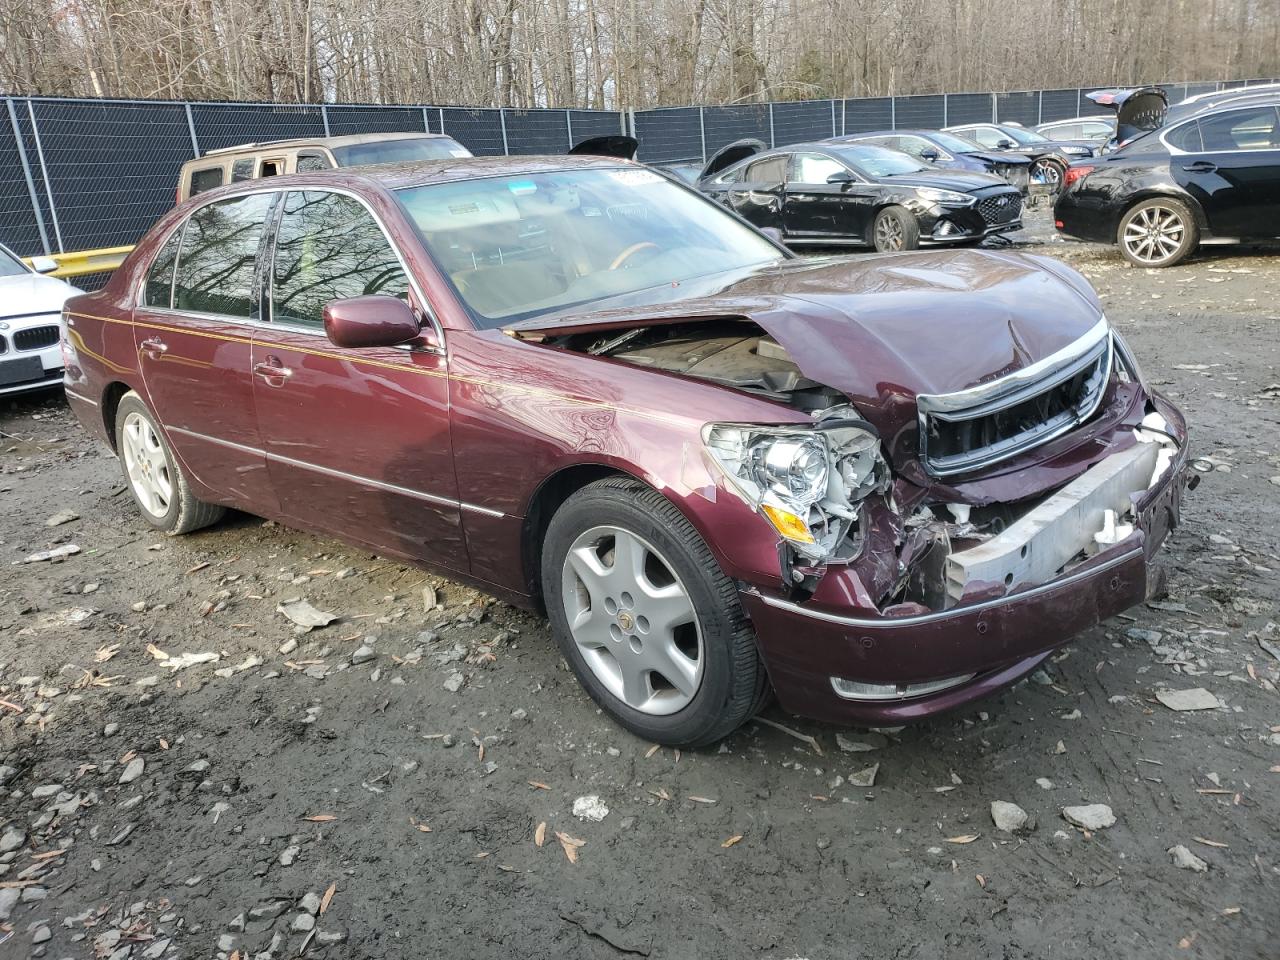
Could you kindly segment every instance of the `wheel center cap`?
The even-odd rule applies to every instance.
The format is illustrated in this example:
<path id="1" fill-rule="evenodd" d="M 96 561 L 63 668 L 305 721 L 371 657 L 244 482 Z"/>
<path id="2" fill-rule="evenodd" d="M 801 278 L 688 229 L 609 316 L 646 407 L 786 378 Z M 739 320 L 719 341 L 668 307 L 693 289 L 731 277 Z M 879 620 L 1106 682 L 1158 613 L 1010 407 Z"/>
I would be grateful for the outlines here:
<path id="1" fill-rule="evenodd" d="M 619 626 L 625 631 L 630 632 L 634 626 L 634 618 L 632 614 L 626 611 L 620 611 L 617 618 Z"/>

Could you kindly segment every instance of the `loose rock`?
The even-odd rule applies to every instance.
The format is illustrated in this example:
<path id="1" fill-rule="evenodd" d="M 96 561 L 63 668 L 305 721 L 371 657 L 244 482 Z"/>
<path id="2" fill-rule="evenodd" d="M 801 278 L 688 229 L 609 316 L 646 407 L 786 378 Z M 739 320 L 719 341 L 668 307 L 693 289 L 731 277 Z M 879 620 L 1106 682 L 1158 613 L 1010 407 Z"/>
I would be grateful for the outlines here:
<path id="1" fill-rule="evenodd" d="M 991 816 L 994 824 L 1000 831 L 1012 834 L 1024 830 L 1027 826 L 1029 817 L 1025 810 L 1011 802 L 997 800 L 991 803 Z"/>
<path id="2" fill-rule="evenodd" d="M 1109 827 L 1115 824 L 1117 820 L 1111 808 L 1104 804 L 1091 804 L 1085 805 L 1064 807 L 1062 811 L 1063 817 L 1072 824 L 1085 829 L 1094 831 Z"/>

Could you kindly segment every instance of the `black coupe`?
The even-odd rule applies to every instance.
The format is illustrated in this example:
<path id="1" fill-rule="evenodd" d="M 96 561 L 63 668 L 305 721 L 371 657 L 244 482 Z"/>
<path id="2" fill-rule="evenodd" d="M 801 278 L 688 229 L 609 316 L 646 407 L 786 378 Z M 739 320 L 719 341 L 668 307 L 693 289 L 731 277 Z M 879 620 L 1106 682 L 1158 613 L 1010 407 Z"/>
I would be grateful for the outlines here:
<path id="1" fill-rule="evenodd" d="M 921 245 L 977 243 L 987 236 L 1021 229 L 1022 193 L 994 174 L 936 170 L 903 153 L 874 146 L 833 143 L 806 143 L 766 151 L 758 141 L 733 144 L 711 158 L 697 187 L 760 228 L 774 230 L 787 245 L 845 245 L 874 246 L 879 251 L 914 249 Z"/>
<path id="2" fill-rule="evenodd" d="M 1066 174 L 1066 186 L 1054 206 L 1055 226 L 1065 234 L 1087 240 L 1117 244 L 1126 258 L 1140 267 L 1166 267 L 1183 261 L 1201 244 L 1280 239 L 1280 96 L 1267 102 L 1213 108 L 1135 138 L 1112 154 L 1073 165 Z"/>

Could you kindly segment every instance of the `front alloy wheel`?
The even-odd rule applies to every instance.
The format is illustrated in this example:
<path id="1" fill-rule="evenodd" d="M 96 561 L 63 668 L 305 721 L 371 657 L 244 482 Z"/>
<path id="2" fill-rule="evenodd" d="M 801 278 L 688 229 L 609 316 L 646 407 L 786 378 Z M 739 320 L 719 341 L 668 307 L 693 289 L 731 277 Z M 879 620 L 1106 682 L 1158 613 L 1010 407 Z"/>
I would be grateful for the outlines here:
<path id="1" fill-rule="evenodd" d="M 543 543 L 541 563 L 543 595 L 554 634 L 563 655 L 590 696 L 621 725 L 647 740 L 679 747 L 699 747 L 722 739 L 757 712 L 770 691 L 753 632 L 740 603 L 737 585 L 723 574 L 715 557 L 685 516 L 660 493 L 630 478 L 616 477 L 592 483 L 570 496 L 551 518 Z"/>
<path id="2" fill-rule="evenodd" d="M 919 247 L 920 234 L 918 221 L 910 211 L 900 206 L 885 207 L 876 217 L 872 227 L 872 243 L 877 252 L 891 252 L 905 250 L 913 250 Z"/>
<path id="3" fill-rule="evenodd" d="M 606 524 L 583 532 L 572 544 L 563 564 L 562 596 L 571 635 L 584 661 L 607 690 L 631 708 L 650 715 L 670 715 L 689 705 L 697 691 L 703 674 L 703 643 L 697 617 L 689 594 L 665 557 L 645 539 L 621 527 Z"/>
<path id="4" fill-rule="evenodd" d="M 1118 229 L 1118 240 L 1122 253 L 1130 262 L 1143 267 L 1163 267 L 1173 265 L 1188 257 L 1198 243 L 1198 227 L 1189 209 L 1178 200 L 1159 198 L 1142 202 L 1131 209 L 1122 219 Z"/>

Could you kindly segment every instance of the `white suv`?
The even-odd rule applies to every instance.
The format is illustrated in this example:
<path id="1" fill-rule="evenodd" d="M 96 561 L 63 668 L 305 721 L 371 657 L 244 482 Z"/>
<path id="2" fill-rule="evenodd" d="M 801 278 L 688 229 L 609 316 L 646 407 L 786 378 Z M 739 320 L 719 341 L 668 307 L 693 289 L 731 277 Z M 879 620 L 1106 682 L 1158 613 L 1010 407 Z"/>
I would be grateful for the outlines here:
<path id="1" fill-rule="evenodd" d="M 81 293 L 79 289 L 59 279 L 42 275 L 57 269 L 57 263 L 49 257 L 33 257 L 34 269 L 29 267 L 7 248 L 0 244 L 0 395 L 61 385 L 63 364 L 59 341 L 59 326 L 62 308 L 66 300 Z"/>

